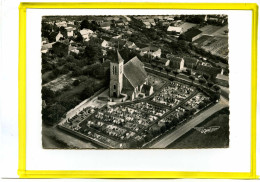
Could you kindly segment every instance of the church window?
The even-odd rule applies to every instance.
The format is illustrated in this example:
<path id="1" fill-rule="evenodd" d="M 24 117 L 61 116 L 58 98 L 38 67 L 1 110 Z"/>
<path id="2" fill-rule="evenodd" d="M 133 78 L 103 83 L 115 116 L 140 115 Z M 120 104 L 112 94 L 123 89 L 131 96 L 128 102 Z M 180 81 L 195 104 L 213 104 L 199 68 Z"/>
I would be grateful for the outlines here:
<path id="1" fill-rule="evenodd" d="M 116 89 L 116 85 L 114 85 L 114 89 Z"/>
<path id="2" fill-rule="evenodd" d="M 117 70 L 115 66 L 115 74 L 117 74 Z"/>

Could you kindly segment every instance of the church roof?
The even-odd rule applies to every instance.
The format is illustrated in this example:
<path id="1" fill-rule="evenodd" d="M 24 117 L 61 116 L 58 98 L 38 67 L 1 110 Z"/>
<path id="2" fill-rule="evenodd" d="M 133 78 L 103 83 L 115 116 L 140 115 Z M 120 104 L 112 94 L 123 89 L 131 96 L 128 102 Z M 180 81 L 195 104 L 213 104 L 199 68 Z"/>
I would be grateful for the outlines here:
<path id="1" fill-rule="evenodd" d="M 141 85 L 146 81 L 147 75 L 146 71 L 145 71 L 143 63 L 136 57 L 135 57 L 130 60 L 124 65 L 124 75 L 128 80 L 133 87 L 136 88 L 136 87 Z"/>
<path id="2" fill-rule="evenodd" d="M 117 49 L 116 54 L 114 58 L 113 60 L 112 58 L 112 62 L 119 63 L 124 62 L 124 61 L 120 54 L 118 50 Z"/>

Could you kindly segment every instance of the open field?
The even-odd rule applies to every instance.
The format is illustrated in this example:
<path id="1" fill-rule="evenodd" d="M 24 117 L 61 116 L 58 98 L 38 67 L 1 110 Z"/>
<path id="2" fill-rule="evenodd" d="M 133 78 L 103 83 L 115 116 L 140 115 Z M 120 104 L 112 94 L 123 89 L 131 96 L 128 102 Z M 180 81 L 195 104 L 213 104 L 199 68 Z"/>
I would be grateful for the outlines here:
<path id="1" fill-rule="evenodd" d="M 199 29 L 202 31 L 202 34 L 211 35 L 216 32 L 223 27 L 220 26 L 208 25 L 205 26 Z"/>
<path id="2" fill-rule="evenodd" d="M 194 129 L 192 129 L 187 133 L 174 142 L 166 148 L 176 148 L 180 149 L 185 148 L 213 148 L 211 147 L 218 148 L 224 148 L 229 146 L 229 117 L 227 113 L 223 112 L 223 110 L 207 118 L 203 123 L 202 123 L 197 126 L 201 127 L 208 128 L 215 126 L 221 127 L 217 130 L 212 132 L 206 133 L 202 133 Z"/>
<path id="3" fill-rule="evenodd" d="M 176 141 L 182 136 L 193 128 L 197 126 L 209 117 L 218 111 L 222 110 L 224 108 L 228 107 L 228 103 L 222 96 L 221 99 L 218 103 L 206 110 L 201 113 L 183 125 L 169 134 L 165 137 L 160 140 L 151 146 L 150 148 L 165 148 L 175 141 Z"/>
<path id="4" fill-rule="evenodd" d="M 223 57 L 224 58 L 226 58 L 228 55 L 229 50 L 228 49 L 228 38 L 226 37 L 220 37 L 204 35 L 198 39 L 195 42 L 194 40 L 194 45 L 198 47 L 203 49 L 208 52 L 211 52 L 211 54 Z"/>

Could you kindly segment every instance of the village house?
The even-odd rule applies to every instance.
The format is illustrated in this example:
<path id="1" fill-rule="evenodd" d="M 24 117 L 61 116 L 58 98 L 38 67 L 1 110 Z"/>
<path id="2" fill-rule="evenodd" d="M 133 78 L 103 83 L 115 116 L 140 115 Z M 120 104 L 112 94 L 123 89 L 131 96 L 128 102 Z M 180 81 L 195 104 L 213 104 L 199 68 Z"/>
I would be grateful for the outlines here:
<path id="1" fill-rule="evenodd" d="M 222 73 L 218 74 L 217 73 L 216 79 L 216 83 L 222 86 L 227 87 L 229 86 L 229 77 L 223 74 L 223 70 Z"/>
<path id="2" fill-rule="evenodd" d="M 134 42 L 129 41 L 128 40 L 124 46 L 125 47 L 126 47 L 130 49 L 137 49 L 135 50 L 139 49 Z"/>
<path id="3" fill-rule="evenodd" d="M 84 41 L 89 41 L 90 39 L 94 34 L 94 32 L 92 30 L 88 29 L 82 29 L 81 31 L 80 29 L 80 33 L 82 36 Z"/>
<path id="4" fill-rule="evenodd" d="M 51 42 L 53 43 L 49 43 L 42 45 L 41 49 L 41 53 L 47 53 L 52 47 L 52 45 L 56 42 Z"/>
<path id="5" fill-rule="evenodd" d="M 176 33 L 174 34 L 180 35 L 183 31 L 182 27 L 169 26 L 167 29 L 167 32 Z"/>
<path id="6" fill-rule="evenodd" d="M 71 51 L 72 52 L 76 54 L 80 53 L 79 52 L 79 49 L 78 51 L 77 47 L 69 45 L 68 51 L 68 55 L 70 55 Z"/>
<path id="7" fill-rule="evenodd" d="M 202 33 L 201 35 L 202 31 L 201 30 L 193 28 L 190 29 L 186 32 L 182 35 L 184 35 L 186 40 L 192 42 L 196 40 L 202 36 Z"/>
<path id="8" fill-rule="evenodd" d="M 151 27 L 151 26 L 150 22 L 143 22 L 146 28 L 150 29 Z"/>
<path id="9" fill-rule="evenodd" d="M 104 30 L 110 30 L 111 26 L 110 28 L 110 23 L 108 22 L 102 22 L 101 24 L 100 22 L 100 27 Z"/>
<path id="10" fill-rule="evenodd" d="M 198 62 L 199 61 L 195 58 L 189 57 L 185 57 L 183 58 L 184 60 L 184 66 L 188 68 L 194 69 Z"/>
<path id="11" fill-rule="evenodd" d="M 103 40 L 101 44 L 102 47 L 105 48 L 110 48 L 111 47 L 110 44 L 112 43 L 107 42 L 109 41 Z"/>
<path id="12" fill-rule="evenodd" d="M 161 56 L 161 49 L 157 47 L 153 46 L 147 46 L 149 47 L 145 47 L 141 49 L 140 50 L 140 55 L 142 56 L 146 54 L 147 54 L 154 58 L 156 57 L 160 58 Z"/>
<path id="13" fill-rule="evenodd" d="M 63 26 L 63 27 L 67 27 L 67 22 L 66 21 L 63 21 L 55 23 L 58 28 L 59 26 L 59 28 Z"/>
<path id="14" fill-rule="evenodd" d="M 157 58 L 153 60 L 157 65 L 165 66 L 169 66 L 170 62 L 170 60 L 166 58 Z"/>
<path id="15" fill-rule="evenodd" d="M 170 67 L 171 67 L 178 70 L 182 71 L 184 68 L 184 59 L 183 58 L 175 57 L 171 57 L 170 60 Z"/>
<path id="16" fill-rule="evenodd" d="M 74 35 L 73 27 L 67 27 L 65 28 L 67 31 L 67 36 L 69 37 L 73 37 Z"/>

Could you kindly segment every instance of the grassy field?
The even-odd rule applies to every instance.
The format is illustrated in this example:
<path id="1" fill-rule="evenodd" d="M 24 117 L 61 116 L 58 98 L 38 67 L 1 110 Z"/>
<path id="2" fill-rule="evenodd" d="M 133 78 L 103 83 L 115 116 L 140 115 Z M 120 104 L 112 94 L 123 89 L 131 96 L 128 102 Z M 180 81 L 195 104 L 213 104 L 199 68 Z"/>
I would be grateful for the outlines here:
<path id="1" fill-rule="evenodd" d="M 167 147 L 167 148 L 176 149 L 182 149 L 203 148 L 227 148 L 229 145 L 229 115 L 227 109 L 225 109 L 213 115 L 198 126 L 206 128 L 212 126 L 220 126 L 220 128 L 212 133 L 208 133 L 204 134 L 194 129 L 191 130 L 186 134 Z"/>

